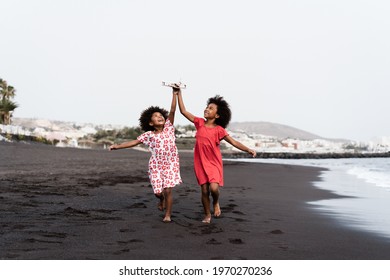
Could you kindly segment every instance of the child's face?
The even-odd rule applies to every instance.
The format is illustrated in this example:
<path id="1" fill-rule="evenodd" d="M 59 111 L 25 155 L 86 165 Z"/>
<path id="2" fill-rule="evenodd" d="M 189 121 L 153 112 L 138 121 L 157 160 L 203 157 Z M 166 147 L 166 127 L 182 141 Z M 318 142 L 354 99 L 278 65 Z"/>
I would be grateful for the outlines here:
<path id="1" fill-rule="evenodd" d="M 208 105 L 204 111 L 204 117 L 207 119 L 212 119 L 219 118 L 219 116 L 217 112 L 218 110 L 218 106 L 216 104 L 212 103 L 208 104 Z"/>
<path id="2" fill-rule="evenodd" d="M 165 119 L 163 115 L 159 112 L 154 112 L 152 115 L 149 125 L 153 127 L 163 126 L 164 125 L 166 120 Z"/>

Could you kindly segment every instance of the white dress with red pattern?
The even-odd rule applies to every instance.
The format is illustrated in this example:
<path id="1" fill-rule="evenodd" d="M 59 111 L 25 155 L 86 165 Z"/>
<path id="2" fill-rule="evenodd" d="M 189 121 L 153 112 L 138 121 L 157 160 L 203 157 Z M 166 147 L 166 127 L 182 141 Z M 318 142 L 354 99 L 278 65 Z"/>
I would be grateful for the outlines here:
<path id="1" fill-rule="evenodd" d="M 179 156 L 175 141 L 175 128 L 167 118 L 162 132 L 157 134 L 152 131 L 148 131 L 140 135 L 137 139 L 144 144 L 148 146 L 152 154 L 149 163 L 149 178 L 155 194 L 158 194 L 162 192 L 164 188 L 171 188 L 182 182 L 180 174 Z"/>

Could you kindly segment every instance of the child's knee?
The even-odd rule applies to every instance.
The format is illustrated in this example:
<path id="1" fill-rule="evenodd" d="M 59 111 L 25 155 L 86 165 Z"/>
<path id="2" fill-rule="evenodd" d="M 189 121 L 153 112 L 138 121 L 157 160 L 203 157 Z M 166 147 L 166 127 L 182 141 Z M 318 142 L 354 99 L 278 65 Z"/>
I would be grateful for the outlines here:
<path id="1" fill-rule="evenodd" d="M 216 184 L 211 184 L 210 187 L 210 191 L 213 193 L 219 193 L 219 184 L 215 183 Z"/>
<path id="2" fill-rule="evenodd" d="M 202 188 L 202 195 L 209 196 L 210 194 L 210 190 L 206 188 Z"/>

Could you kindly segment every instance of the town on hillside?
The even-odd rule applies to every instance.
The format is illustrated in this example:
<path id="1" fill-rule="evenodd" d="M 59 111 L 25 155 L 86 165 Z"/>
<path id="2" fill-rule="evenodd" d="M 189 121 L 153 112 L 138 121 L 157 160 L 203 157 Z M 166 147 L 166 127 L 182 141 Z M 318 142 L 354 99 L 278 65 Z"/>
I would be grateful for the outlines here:
<path id="1" fill-rule="evenodd" d="M 97 149 L 107 149 L 107 147 L 115 142 L 119 142 L 134 139 L 142 132 L 139 128 L 130 128 L 122 126 L 85 124 L 69 122 L 54 121 L 39 119 L 32 119 L 14 118 L 12 124 L 6 125 L 0 125 L 0 141 L 34 141 L 54 145 L 58 147 L 92 148 Z M 241 130 L 239 125 L 236 123 L 233 130 L 227 129 L 229 133 L 236 139 L 246 145 L 253 148 L 260 154 L 275 154 L 279 153 L 298 154 L 341 154 L 345 153 L 352 154 L 363 154 L 368 153 L 373 154 L 390 153 L 390 137 L 381 137 L 368 142 L 360 142 L 348 140 L 327 139 L 323 138 L 305 139 L 301 139 L 293 135 L 294 133 L 290 131 L 291 137 L 285 136 L 283 137 L 258 133 L 249 133 Z M 192 149 L 194 144 L 195 129 L 192 125 L 182 126 L 176 126 L 177 138 L 177 144 L 180 149 Z M 221 143 L 221 149 L 226 153 L 230 153 L 239 152 L 235 148 L 228 144 Z M 267 132 L 272 134 L 272 129 Z"/>

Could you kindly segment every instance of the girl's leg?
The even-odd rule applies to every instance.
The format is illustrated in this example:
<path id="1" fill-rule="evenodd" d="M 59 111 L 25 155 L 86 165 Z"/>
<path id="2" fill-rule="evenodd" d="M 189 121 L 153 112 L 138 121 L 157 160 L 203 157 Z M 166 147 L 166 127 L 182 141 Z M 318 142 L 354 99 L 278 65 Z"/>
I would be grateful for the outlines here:
<path id="1" fill-rule="evenodd" d="M 155 196 L 160 200 L 158 204 L 158 208 L 161 212 L 162 211 L 165 209 L 165 203 L 164 194 L 162 193 L 155 193 Z"/>
<path id="2" fill-rule="evenodd" d="M 210 223 L 211 219 L 210 203 L 210 199 L 209 197 L 210 193 L 209 184 L 203 184 L 205 185 L 201 185 L 202 196 L 201 198 L 204 210 L 205 216 L 202 222 L 206 223 Z"/>
<path id="3" fill-rule="evenodd" d="M 219 202 L 219 184 L 217 183 L 210 183 L 210 188 L 211 194 L 213 198 L 214 215 L 215 217 L 219 217 L 221 214 L 221 212 Z"/>
<path id="4" fill-rule="evenodd" d="M 163 220 L 165 222 L 170 222 L 171 220 L 171 215 L 173 200 L 172 192 L 172 188 L 165 188 L 164 191 L 165 203 L 166 209 L 165 216 Z"/>

